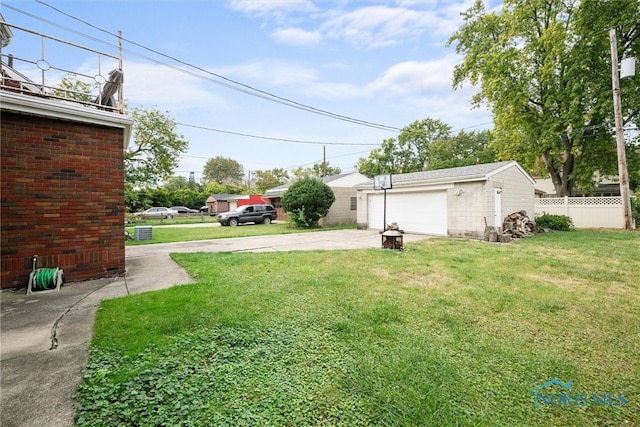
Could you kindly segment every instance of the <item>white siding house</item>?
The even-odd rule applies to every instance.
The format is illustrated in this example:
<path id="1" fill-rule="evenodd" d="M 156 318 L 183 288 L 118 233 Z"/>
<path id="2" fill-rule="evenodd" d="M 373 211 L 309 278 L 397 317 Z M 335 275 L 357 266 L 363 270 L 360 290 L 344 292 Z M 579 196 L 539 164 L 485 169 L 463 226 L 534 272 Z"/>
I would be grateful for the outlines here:
<path id="1" fill-rule="evenodd" d="M 395 222 L 406 232 L 458 237 L 466 237 L 479 238 L 483 237 L 485 225 L 502 226 L 502 219 L 509 213 L 524 210 L 532 217 L 534 210 L 534 181 L 516 161 L 508 161 L 447 169 L 392 175 L 392 188 L 386 191 L 386 216 L 384 190 L 373 190 L 373 180 L 357 186 L 357 228 L 382 229 L 386 220 L 387 224 Z"/>

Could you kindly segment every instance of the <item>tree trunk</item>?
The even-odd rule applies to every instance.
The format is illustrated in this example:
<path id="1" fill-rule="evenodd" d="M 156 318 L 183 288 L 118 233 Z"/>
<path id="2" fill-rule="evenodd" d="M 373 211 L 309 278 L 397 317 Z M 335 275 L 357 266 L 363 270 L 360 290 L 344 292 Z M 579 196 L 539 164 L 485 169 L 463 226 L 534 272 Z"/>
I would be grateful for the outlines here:
<path id="1" fill-rule="evenodd" d="M 546 165 L 556 193 L 558 197 L 570 196 L 572 193 L 573 185 L 573 181 L 568 178 L 570 174 L 573 170 L 575 157 L 570 151 L 565 150 L 563 154 L 564 160 L 565 161 L 556 166 L 554 159 L 550 158 L 549 150 L 546 150 L 543 154 L 542 158 Z"/>

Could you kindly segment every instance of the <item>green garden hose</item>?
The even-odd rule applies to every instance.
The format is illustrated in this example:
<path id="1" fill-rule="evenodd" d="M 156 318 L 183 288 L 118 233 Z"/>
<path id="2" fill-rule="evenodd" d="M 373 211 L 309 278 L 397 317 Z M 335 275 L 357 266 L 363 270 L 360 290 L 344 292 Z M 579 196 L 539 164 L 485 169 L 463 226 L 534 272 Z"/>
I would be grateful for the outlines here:
<path id="1" fill-rule="evenodd" d="M 53 269 L 43 268 L 37 271 L 34 278 L 35 282 L 36 288 L 41 289 L 51 289 L 56 287 L 56 279 L 58 268 Z"/>

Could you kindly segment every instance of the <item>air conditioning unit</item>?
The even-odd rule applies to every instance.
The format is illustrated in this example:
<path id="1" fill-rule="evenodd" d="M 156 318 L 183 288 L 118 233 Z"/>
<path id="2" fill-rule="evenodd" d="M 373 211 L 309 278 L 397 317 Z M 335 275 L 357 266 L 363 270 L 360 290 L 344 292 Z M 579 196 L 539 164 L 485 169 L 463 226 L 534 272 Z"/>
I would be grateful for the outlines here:
<path id="1" fill-rule="evenodd" d="M 151 240 L 152 238 L 152 227 L 150 226 L 136 226 L 135 228 L 134 235 L 134 239 L 137 241 L 147 240 Z"/>

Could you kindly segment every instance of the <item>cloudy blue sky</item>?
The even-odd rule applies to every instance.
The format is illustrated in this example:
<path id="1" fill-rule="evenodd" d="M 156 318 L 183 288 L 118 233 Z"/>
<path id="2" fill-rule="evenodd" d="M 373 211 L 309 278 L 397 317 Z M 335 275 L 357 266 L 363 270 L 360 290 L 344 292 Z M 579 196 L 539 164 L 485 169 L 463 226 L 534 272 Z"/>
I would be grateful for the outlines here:
<path id="1" fill-rule="evenodd" d="M 237 160 L 248 170 L 305 167 L 321 161 L 325 148 L 327 161 L 345 171 L 354 170 L 354 164 L 387 138 L 396 137 L 399 129 L 414 121 L 429 117 L 445 121 L 455 130 L 490 128 L 491 116 L 486 109 L 471 109 L 470 99 L 474 91 L 470 85 L 454 91 L 451 85 L 452 69 L 462 59 L 445 43 L 461 22 L 460 13 L 471 6 L 472 0 L 430 1 L 381 1 L 241 0 L 219 1 L 138 0 L 120 1 L 5 0 L 0 7 L 5 21 L 108 53 L 117 53 L 117 40 L 109 34 L 122 30 L 124 45 L 125 100 L 130 105 L 167 111 L 180 124 L 177 129 L 189 142 L 189 149 L 175 173 L 186 176 L 192 171 L 199 179 L 205 160 L 219 155 Z M 46 54 L 73 70 L 96 71 L 96 56 L 87 52 L 62 50 L 47 41 Z M 16 56 L 40 54 L 41 44 L 37 38 L 14 30 L 14 41 L 2 51 Z M 283 99 L 330 113 L 331 117 L 283 105 Z M 387 129 L 336 119 L 336 115 L 387 127 Z M 101 66 L 106 72 L 114 65 L 103 59 Z M 266 139 L 241 136 L 236 133 L 272 138 Z M 267 100 L 271 95 L 277 95 L 282 102 Z"/>

